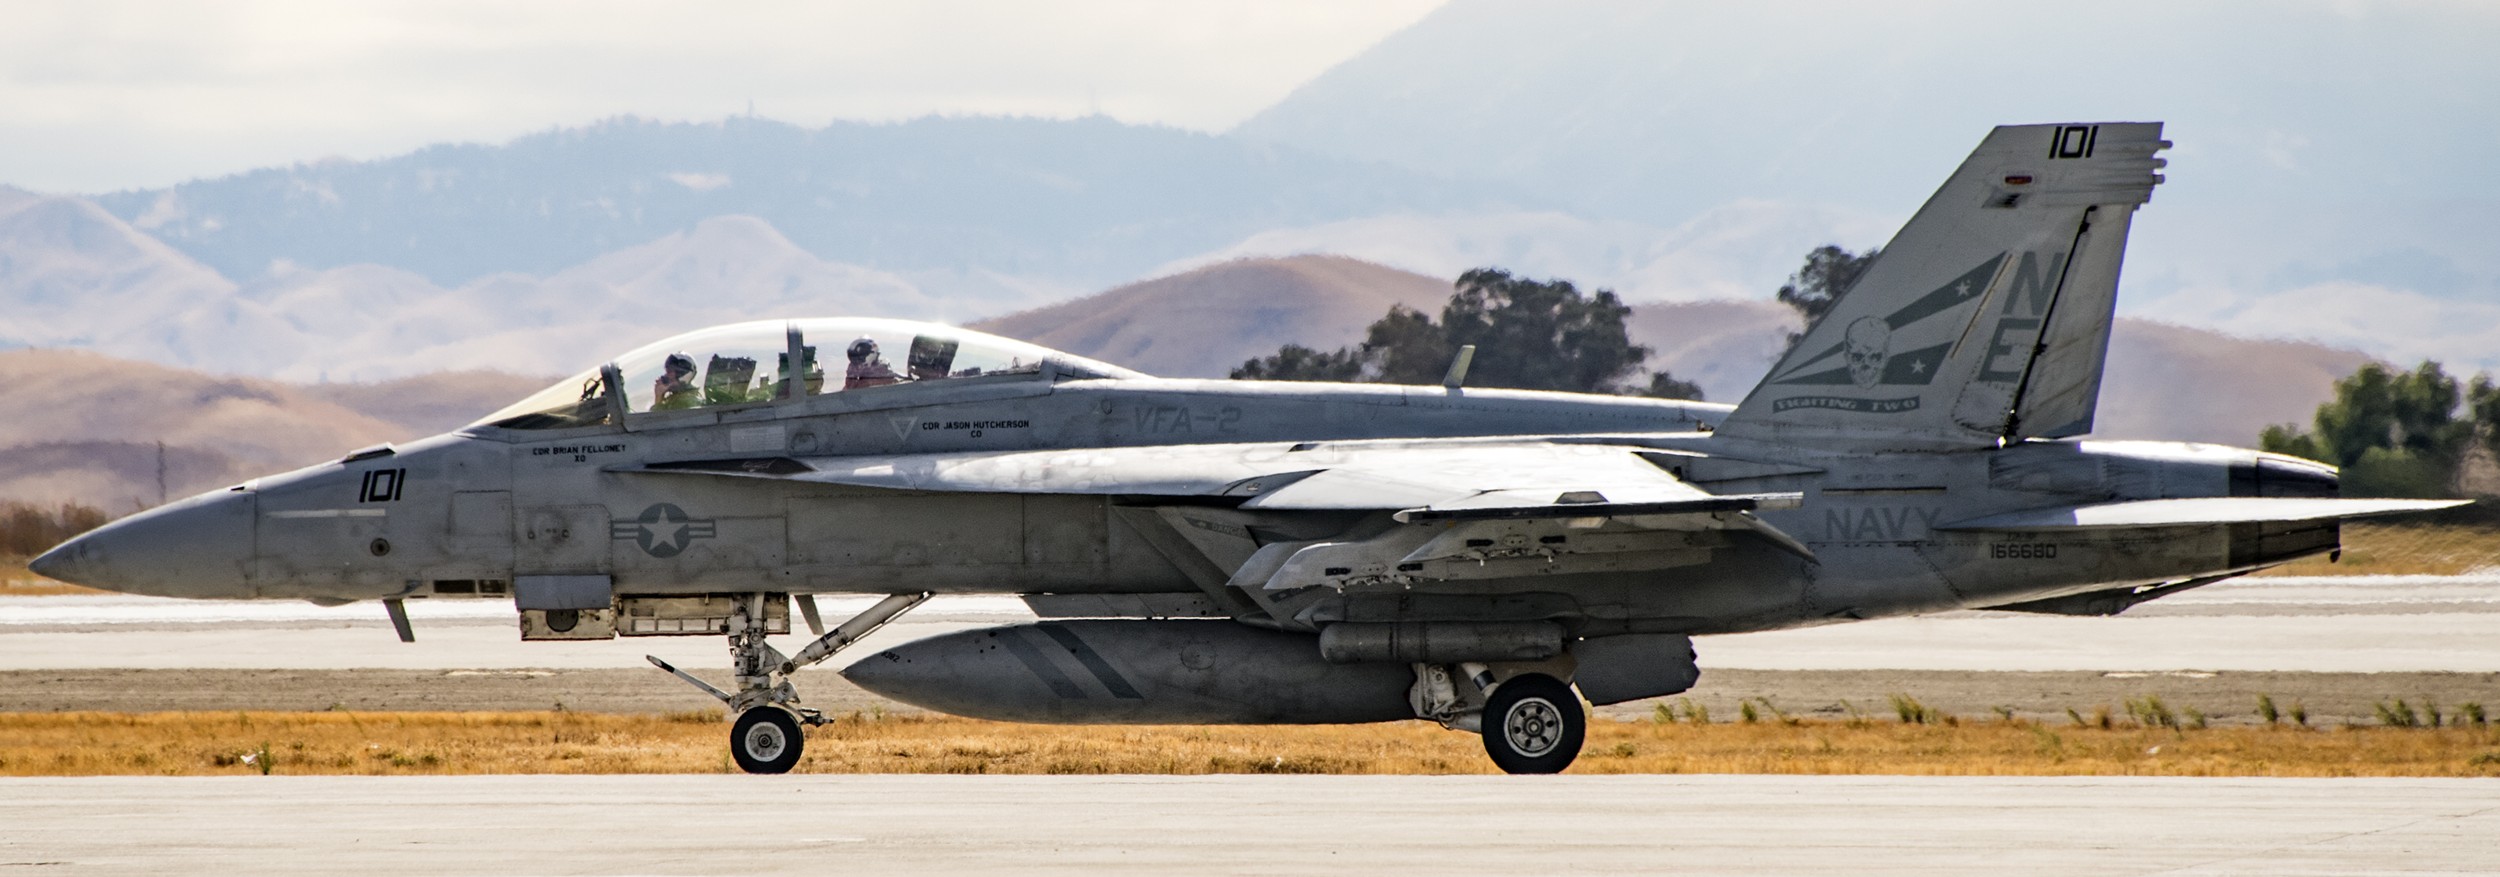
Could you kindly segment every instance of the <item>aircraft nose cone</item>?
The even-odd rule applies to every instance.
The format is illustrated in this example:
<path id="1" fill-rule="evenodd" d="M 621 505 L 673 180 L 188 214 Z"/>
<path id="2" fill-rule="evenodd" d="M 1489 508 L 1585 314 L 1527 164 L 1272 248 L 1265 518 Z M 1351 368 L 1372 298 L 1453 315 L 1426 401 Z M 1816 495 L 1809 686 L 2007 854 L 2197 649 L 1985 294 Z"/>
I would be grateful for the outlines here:
<path id="1" fill-rule="evenodd" d="M 74 584 L 134 594 L 204 598 L 253 597 L 247 571 L 253 552 L 253 496 L 248 492 L 222 492 L 202 496 L 121 519 L 57 546 L 28 564 L 31 572 Z"/>
<path id="2" fill-rule="evenodd" d="M 75 538 L 41 554 L 28 563 L 28 569 L 37 575 L 65 582 L 77 583 L 76 547 L 80 537 Z"/>

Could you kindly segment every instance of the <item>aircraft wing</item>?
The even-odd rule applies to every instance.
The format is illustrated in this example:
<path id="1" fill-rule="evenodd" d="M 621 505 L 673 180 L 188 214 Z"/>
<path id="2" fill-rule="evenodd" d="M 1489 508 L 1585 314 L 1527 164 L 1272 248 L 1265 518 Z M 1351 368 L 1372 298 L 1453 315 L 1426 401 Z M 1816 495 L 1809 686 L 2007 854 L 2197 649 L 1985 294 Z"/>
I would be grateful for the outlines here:
<path id="1" fill-rule="evenodd" d="M 626 470 L 778 479 L 915 491 L 1116 495 L 1140 500 L 1131 513 L 1160 519 L 1160 549 L 1202 556 L 1217 586 L 1254 592 L 1561 572 L 1658 569 L 1704 563 L 1731 533 L 1749 534 L 1797 556 L 1814 559 L 1806 545 L 1751 514 L 1755 509 L 1796 507 L 1803 499 L 1798 493 L 1719 495 L 1696 488 L 1642 456 L 1642 448 L 1535 442 L 1493 443 L 1340 443 L 1200 445 L 660 463 Z M 1330 540 L 1252 542 L 1245 527 L 1264 519 L 1346 511 L 1388 511 L 1398 526 Z M 1229 507 L 1201 502 L 1155 504 L 1158 498 L 1239 500 Z"/>
<path id="2" fill-rule="evenodd" d="M 2364 517 L 2441 509 L 2470 504 L 2468 500 L 2415 500 L 2271 497 L 2214 497 L 2142 500 L 2076 505 L 2002 513 L 1938 525 L 1937 530 L 2000 531 L 2029 531 L 2288 522 Z"/>

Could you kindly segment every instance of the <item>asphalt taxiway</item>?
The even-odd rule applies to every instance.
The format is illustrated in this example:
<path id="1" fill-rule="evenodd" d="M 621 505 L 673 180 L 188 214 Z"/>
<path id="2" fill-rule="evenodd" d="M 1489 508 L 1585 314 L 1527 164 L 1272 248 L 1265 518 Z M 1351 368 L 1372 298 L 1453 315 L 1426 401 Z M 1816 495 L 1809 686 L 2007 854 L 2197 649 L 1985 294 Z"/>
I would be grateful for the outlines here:
<path id="1" fill-rule="evenodd" d="M 630 874 L 1015 873 L 1267 874 L 1462 873 L 1894 874 L 2303 875 L 2490 873 L 2500 868 L 2500 783 L 2472 780 L 1692 776 L 1636 777 L 1154 777 L 706 776 L 253 777 L 0 779 L 0 869 L 11 874 Z"/>

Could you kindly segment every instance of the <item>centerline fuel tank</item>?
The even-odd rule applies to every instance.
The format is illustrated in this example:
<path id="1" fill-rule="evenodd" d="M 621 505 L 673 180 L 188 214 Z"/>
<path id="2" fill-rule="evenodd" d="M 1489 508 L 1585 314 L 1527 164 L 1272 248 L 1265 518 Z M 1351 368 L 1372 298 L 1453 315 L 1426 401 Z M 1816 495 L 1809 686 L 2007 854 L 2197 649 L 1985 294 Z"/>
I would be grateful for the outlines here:
<path id="1" fill-rule="evenodd" d="M 910 642 L 864 658 L 841 671 L 845 677 L 871 692 L 934 711 L 996 720 L 1054 723 L 1328 724 L 1391 721 L 1413 717 L 1406 697 L 1414 672 L 1405 664 L 1334 664 L 1323 659 L 1314 636 L 1251 628 L 1228 620 L 1121 620 L 1052 621 L 962 631 Z"/>

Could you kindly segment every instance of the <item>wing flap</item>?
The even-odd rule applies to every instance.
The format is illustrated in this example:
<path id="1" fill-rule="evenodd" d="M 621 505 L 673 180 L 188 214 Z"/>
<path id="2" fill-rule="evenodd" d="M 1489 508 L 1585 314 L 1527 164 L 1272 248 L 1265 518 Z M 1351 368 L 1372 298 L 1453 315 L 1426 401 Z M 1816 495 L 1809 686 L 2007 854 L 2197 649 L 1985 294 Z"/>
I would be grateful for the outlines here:
<path id="1" fill-rule="evenodd" d="M 2072 529 L 2103 529 L 2302 521 L 2364 517 L 2444 509 L 2470 504 L 2468 500 L 2414 500 L 2266 497 L 2209 497 L 2126 501 L 2056 507 L 1995 514 L 1938 525 L 1935 529 L 1966 531 L 2026 531 Z"/>
<path id="2" fill-rule="evenodd" d="M 1604 494 L 1592 491 L 1578 492 L 1596 499 L 1558 499 L 1552 502 L 1518 503 L 1516 490 L 1483 495 L 1461 501 L 1399 511 L 1394 517 L 1403 524 L 1447 520 L 1606 519 L 1722 513 L 1798 507 L 1802 502 L 1802 493 L 1780 493 L 1736 495 L 1711 495 L 1667 500 L 1619 502 L 1607 501 Z"/>

